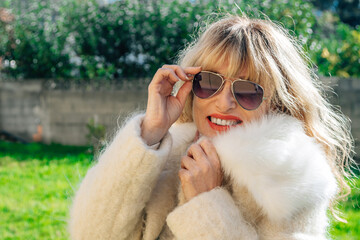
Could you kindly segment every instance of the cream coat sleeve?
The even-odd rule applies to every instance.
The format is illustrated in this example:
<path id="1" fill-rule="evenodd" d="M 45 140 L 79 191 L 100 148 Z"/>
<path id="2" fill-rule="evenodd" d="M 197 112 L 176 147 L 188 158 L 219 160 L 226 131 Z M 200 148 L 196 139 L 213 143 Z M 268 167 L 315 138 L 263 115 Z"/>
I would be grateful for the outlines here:
<path id="1" fill-rule="evenodd" d="M 149 200 L 151 193 L 155 185 L 168 157 L 172 143 L 170 134 L 166 135 L 157 150 L 153 150 L 144 143 L 140 136 L 141 132 L 140 126 L 144 115 L 139 115 L 130 120 L 118 133 L 106 150 L 100 157 L 98 163 L 90 169 L 82 182 L 78 191 L 76 194 L 71 211 L 71 217 L 69 225 L 71 238 L 75 240 L 122 239 L 140 239 L 142 233 L 143 217 L 145 205 Z"/>
<path id="2" fill-rule="evenodd" d="M 178 207 L 167 216 L 167 223 L 175 238 L 180 240 L 185 239 L 190 239 L 197 240 L 204 239 L 208 240 L 229 239 L 240 239 L 253 240 L 258 239 L 258 237 L 254 227 L 247 223 L 241 215 L 239 210 L 228 191 L 222 188 L 216 188 L 210 191 L 200 194 L 183 205 Z"/>

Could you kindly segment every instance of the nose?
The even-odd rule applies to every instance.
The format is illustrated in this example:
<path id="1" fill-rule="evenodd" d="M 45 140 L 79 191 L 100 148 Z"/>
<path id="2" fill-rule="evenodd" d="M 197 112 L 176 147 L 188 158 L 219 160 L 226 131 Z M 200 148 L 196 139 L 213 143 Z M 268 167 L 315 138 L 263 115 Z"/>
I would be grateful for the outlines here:
<path id="1" fill-rule="evenodd" d="M 220 92 L 217 94 L 216 105 L 219 111 L 225 113 L 231 110 L 236 108 L 237 104 L 232 93 L 231 87 L 232 85 L 230 80 L 225 80 L 224 85 Z"/>

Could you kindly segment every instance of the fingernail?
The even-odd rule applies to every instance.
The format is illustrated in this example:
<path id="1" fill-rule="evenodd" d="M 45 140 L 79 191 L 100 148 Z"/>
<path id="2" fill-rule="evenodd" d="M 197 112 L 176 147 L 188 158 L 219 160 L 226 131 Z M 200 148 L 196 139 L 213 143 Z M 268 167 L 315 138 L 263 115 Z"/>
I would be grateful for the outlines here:
<path id="1" fill-rule="evenodd" d="M 188 81 L 189 80 L 191 76 L 192 78 L 194 75 L 189 73 L 185 75 L 187 75 L 187 77 Z"/>

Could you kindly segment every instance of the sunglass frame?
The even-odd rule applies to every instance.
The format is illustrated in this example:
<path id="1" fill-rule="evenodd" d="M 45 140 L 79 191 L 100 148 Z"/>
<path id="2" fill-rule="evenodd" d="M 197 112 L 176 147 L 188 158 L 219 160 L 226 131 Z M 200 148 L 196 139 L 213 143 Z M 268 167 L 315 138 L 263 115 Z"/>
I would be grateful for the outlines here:
<path id="1" fill-rule="evenodd" d="M 192 84 L 193 83 L 195 76 L 201 73 L 209 73 L 217 76 L 221 78 L 222 82 L 219 88 L 212 94 L 208 97 L 202 98 L 204 97 L 199 97 L 194 91 L 193 87 L 192 86 L 192 91 L 194 95 L 202 99 L 206 99 L 210 98 L 214 96 L 220 91 L 222 90 L 225 81 L 230 81 L 231 83 L 231 91 L 234 98 L 238 104 L 239 105 L 244 109 L 250 111 L 257 110 L 255 109 L 259 108 L 263 101 L 266 100 L 266 97 L 264 97 L 264 92 L 265 92 L 262 86 L 258 84 L 248 80 L 240 79 L 230 80 L 226 79 L 220 74 L 214 72 L 208 71 L 202 71 L 196 74 L 195 74 L 192 80 Z M 261 88 L 263 94 L 261 101 L 257 107 L 253 109 L 248 109 L 242 106 L 237 99 L 234 92 L 234 83 L 236 82 L 248 82 L 252 84 L 256 85 Z"/>

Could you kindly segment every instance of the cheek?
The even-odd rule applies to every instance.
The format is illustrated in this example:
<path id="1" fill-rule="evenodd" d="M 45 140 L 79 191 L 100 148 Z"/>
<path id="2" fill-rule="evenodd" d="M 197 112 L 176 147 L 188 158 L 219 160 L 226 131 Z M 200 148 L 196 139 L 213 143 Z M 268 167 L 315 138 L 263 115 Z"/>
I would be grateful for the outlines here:
<path id="1" fill-rule="evenodd" d="M 203 110 L 202 112 L 203 106 L 202 108 L 201 99 L 199 102 L 199 99 L 195 97 L 193 101 L 192 112 L 193 118 L 195 123 L 197 123 L 201 117 Z"/>
<path id="2" fill-rule="evenodd" d="M 268 110 L 268 106 L 267 105 L 263 103 L 259 108 L 252 112 L 252 119 L 258 119 L 262 117 L 267 114 Z"/>
<path id="3" fill-rule="evenodd" d="M 206 118 L 209 113 L 211 105 L 211 101 L 208 100 L 210 99 L 200 99 L 195 97 L 193 101 L 193 107 L 192 109 L 193 119 L 199 131 L 203 134 L 205 134 L 204 129 L 208 128 L 207 127 L 207 120 Z"/>
<path id="4" fill-rule="evenodd" d="M 266 115 L 268 111 L 267 110 L 267 106 L 265 105 L 259 105 L 261 106 L 257 109 L 252 111 L 248 111 L 243 109 L 240 107 L 237 112 L 239 113 L 245 123 L 247 122 L 251 122 L 252 120 L 256 120 L 261 118 L 262 116 Z"/>

